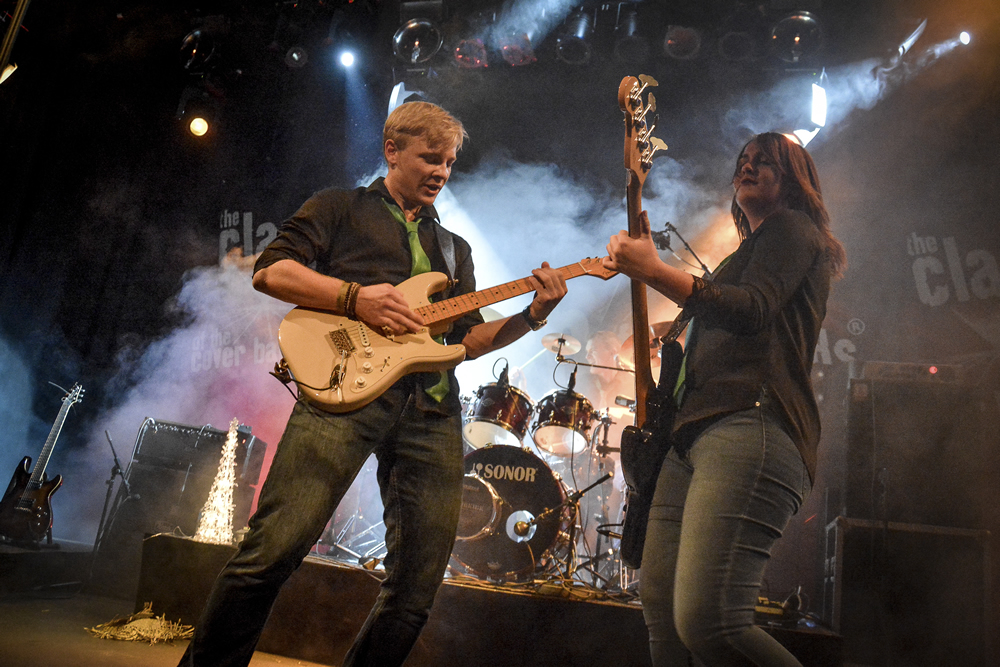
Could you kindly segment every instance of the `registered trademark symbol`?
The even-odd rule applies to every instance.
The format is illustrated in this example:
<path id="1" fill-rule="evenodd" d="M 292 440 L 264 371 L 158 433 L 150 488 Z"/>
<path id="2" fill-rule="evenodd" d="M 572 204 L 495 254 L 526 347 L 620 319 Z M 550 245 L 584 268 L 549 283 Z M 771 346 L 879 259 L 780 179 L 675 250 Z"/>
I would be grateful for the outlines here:
<path id="1" fill-rule="evenodd" d="M 856 336 L 861 335 L 865 330 L 865 323 L 861 320 L 857 318 L 852 318 L 847 325 L 847 329 L 850 334 Z"/>

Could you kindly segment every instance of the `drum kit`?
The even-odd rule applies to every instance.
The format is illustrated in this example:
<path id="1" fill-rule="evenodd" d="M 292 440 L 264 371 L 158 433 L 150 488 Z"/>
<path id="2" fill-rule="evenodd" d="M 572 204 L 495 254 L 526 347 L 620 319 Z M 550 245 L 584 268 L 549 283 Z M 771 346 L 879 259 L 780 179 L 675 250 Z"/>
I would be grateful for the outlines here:
<path id="1" fill-rule="evenodd" d="M 462 507 L 452 560 L 459 570 L 478 578 L 496 582 L 519 581 L 550 576 L 573 578 L 603 588 L 625 590 L 628 576 L 617 559 L 618 524 L 611 523 L 607 516 L 612 474 L 603 474 L 605 469 L 614 470 L 614 462 L 603 460 L 618 448 L 608 446 L 607 429 L 611 417 L 595 409 L 586 397 L 575 391 L 575 369 L 567 387 L 551 391 L 534 404 L 528 394 L 510 384 L 506 367 L 495 382 L 481 385 L 472 396 L 463 397 L 464 411 L 463 437 L 466 449 Z M 580 342 L 567 334 L 549 334 L 542 339 L 543 347 L 556 354 L 557 363 L 593 366 L 564 358 L 581 350 Z M 590 491 L 604 511 L 598 512 L 596 533 L 587 525 L 592 517 L 581 511 L 581 498 Z M 581 490 L 572 491 L 563 478 L 571 478 L 574 484 L 589 484 Z M 597 539 L 593 545 L 586 542 L 585 532 Z"/>

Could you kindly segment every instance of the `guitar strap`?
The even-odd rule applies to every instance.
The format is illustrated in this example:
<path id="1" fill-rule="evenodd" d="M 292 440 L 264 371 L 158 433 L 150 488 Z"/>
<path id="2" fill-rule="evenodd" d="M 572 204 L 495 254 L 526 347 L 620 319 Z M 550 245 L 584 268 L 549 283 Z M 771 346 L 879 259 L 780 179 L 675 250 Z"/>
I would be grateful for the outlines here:
<path id="1" fill-rule="evenodd" d="M 456 254 L 454 246 L 454 240 L 452 234 L 439 223 L 435 223 L 434 227 L 437 237 L 438 243 L 447 266 L 449 279 L 454 281 L 456 269 Z"/>

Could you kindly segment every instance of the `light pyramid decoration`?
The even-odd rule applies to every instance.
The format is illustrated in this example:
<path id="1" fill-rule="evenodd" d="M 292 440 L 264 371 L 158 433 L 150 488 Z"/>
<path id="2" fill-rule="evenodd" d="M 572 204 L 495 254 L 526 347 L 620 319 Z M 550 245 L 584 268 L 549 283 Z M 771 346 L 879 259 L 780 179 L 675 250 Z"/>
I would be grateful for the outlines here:
<path id="1" fill-rule="evenodd" d="M 233 497 L 236 482 L 235 477 L 238 421 L 235 417 L 230 424 L 227 439 L 223 449 L 218 471 L 207 500 L 200 515 L 198 526 L 194 537 L 195 541 L 217 544 L 234 544 L 233 519 L 234 504 Z"/>

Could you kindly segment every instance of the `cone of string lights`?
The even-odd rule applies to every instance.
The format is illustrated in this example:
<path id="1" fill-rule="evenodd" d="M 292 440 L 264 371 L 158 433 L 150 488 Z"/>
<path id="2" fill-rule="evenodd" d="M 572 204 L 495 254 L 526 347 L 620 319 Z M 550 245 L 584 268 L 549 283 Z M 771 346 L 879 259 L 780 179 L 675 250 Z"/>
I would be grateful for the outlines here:
<path id="1" fill-rule="evenodd" d="M 198 527 L 194 536 L 195 541 L 217 544 L 230 544 L 234 543 L 233 519 L 236 457 L 238 420 L 234 418 L 231 422 L 222 454 L 218 471 L 207 500 L 200 515 Z"/>

